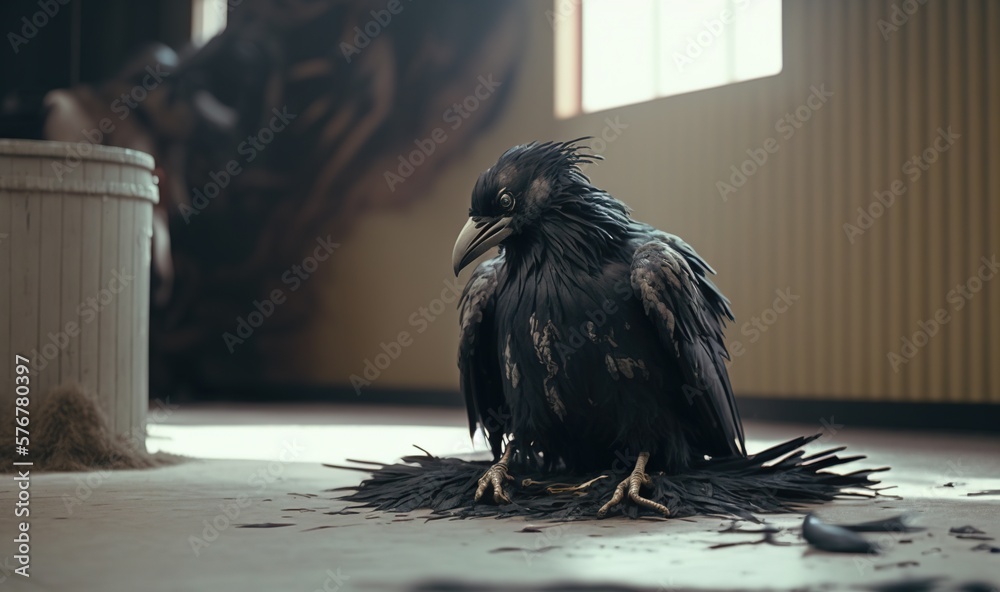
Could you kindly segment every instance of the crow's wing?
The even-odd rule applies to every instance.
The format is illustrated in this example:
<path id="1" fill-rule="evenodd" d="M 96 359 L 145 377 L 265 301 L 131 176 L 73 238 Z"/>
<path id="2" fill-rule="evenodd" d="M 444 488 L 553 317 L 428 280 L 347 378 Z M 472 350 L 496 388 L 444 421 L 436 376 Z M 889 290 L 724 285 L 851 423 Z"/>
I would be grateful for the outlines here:
<path id="1" fill-rule="evenodd" d="M 675 236 L 657 232 L 652 240 L 641 245 L 634 253 L 630 273 L 631 286 L 657 330 L 661 342 L 669 352 L 677 358 L 685 383 L 681 389 L 698 425 L 697 434 L 707 453 L 714 456 L 746 454 L 743 429 L 725 365 L 729 357 L 724 345 L 723 328 L 725 319 L 733 320 L 728 301 L 706 275 L 716 273 L 691 247 Z"/>
<path id="2" fill-rule="evenodd" d="M 502 264 L 502 256 L 484 262 L 477 267 L 466 286 L 459 304 L 460 320 L 460 339 L 458 359 L 461 389 L 465 399 L 468 415 L 470 435 L 474 435 L 477 424 L 482 426 L 495 457 L 500 455 L 508 414 L 502 386 L 502 377 L 498 352 L 498 341 L 493 317 L 495 306 L 499 270 Z"/>

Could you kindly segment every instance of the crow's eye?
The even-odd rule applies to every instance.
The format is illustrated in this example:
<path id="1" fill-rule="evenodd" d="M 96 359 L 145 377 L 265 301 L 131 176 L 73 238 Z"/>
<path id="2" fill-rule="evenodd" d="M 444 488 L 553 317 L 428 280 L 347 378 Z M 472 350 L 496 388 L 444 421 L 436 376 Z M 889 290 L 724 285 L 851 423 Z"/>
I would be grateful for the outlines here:
<path id="1" fill-rule="evenodd" d="M 513 207 L 514 203 L 514 198 L 508 193 L 504 193 L 499 196 L 498 202 L 501 208 L 505 210 L 509 210 Z"/>

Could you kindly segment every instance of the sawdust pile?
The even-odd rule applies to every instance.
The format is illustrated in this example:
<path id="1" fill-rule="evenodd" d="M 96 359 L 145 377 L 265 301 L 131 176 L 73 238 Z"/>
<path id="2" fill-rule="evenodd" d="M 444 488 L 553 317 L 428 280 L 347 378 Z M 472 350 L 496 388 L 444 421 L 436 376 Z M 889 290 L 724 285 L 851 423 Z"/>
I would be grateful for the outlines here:
<path id="1" fill-rule="evenodd" d="M 40 403 L 29 407 L 30 416 L 29 432 L 30 443 L 28 456 L 15 456 L 15 436 L 16 428 L 13 402 L 0 406 L 0 443 L 0 472 L 11 472 L 16 468 L 11 464 L 16 461 L 32 461 L 34 471 L 88 471 L 98 469 L 141 469 L 179 463 L 184 458 L 163 453 L 151 454 L 146 450 L 144 433 L 121 435 L 114 432 L 107 417 L 94 396 L 77 384 L 61 386 L 44 395 Z"/>

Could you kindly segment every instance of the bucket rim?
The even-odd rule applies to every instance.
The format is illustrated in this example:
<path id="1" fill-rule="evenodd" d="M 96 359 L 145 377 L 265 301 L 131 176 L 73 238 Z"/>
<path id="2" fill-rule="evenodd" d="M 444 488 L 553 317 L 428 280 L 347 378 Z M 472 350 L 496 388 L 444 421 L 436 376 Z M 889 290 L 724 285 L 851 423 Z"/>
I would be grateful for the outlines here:
<path id="1" fill-rule="evenodd" d="M 63 158 L 71 156 L 75 156 L 86 162 L 107 162 L 137 166 L 152 171 L 155 166 L 155 160 L 150 154 L 129 148 L 93 144 L 86 142 L 68 142 L 44 140 L 0 138 L 0 156 L 23 157 L 56 157 Z"/>

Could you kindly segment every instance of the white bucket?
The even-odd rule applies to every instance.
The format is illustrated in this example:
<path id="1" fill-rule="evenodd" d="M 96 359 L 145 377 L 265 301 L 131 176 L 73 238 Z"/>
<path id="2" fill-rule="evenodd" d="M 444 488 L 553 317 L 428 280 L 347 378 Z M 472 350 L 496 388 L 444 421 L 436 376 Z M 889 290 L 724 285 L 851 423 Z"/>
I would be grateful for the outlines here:
<path id="1" fill-rule="evenodd" d="M 33 409 L 58 385 L 77 382 L 97 397 L 117 434 L 133 436 L 143 431 L 148 404 L 148 345 L 150 265 L 153 205 L 159 200 L 151 156 L 133 150 L 87 144 L 0 139 L 0 394 L 0 404 L 12 406 L 15 393 L 15 355 L 27 357 L 31 368 L 30 403 Z"/>

